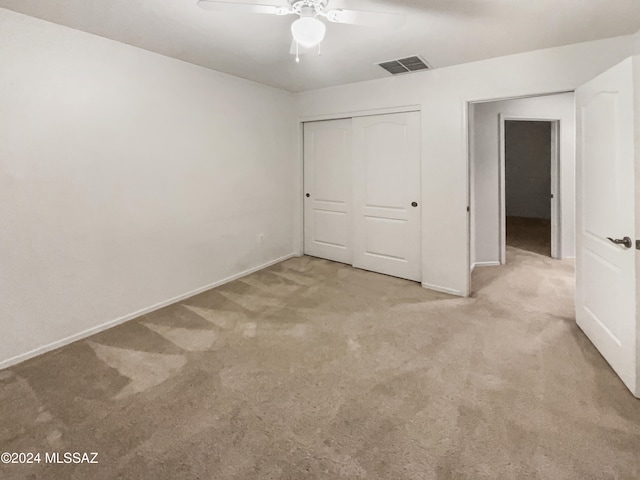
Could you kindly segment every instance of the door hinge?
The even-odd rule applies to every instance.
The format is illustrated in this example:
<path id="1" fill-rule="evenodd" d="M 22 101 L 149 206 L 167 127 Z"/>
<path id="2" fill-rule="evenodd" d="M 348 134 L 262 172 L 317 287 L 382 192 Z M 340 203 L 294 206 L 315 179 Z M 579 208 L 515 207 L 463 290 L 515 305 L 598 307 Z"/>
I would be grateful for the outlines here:
<path id="1" fill-rule="evenodd" d="M 470 212 L 470 208 L 468 205 L 466 208 L 467 213 L 468 212 Z"/>
<path id="2" fill-rule="evenodd" d="M 640 250 L 640 240 L 636 240 L 636 249 L 639 250 Z"/>

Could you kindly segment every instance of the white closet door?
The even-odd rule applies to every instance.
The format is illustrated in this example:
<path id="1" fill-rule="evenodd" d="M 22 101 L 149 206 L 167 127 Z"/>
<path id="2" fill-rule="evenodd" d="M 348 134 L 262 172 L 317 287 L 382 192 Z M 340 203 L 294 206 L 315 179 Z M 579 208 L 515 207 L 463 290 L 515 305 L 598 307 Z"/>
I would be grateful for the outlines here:
<path id="1" fill-rule="evenodd" d="M 352 168 L 351 119 L 304 123 L 304 173 L 305 195 L 305 254 L 345 263 L 352 264 L 352 217 L 351 213 L 352 199 Z"/>
<path id="2" fill-rule="evenodd" d="M 421 281 L 420 233 L 421 227 L 420 200 L 420 116 L 418 112 L 392 114 L 353 118 L 354 202 L 354 222 L 353 263 L 355 267 L 417 281 Z"/>

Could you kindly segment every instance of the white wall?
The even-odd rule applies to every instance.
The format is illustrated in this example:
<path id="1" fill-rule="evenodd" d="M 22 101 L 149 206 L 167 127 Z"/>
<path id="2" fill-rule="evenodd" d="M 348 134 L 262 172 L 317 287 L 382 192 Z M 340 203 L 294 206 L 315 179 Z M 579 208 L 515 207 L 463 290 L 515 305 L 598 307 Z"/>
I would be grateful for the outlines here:
<path id="1" fill-rule="evenodd" d="M 130 316 L 139 311 L 293 253 L 293 217 L 295 126 L 292 94 L 236 78 L 91 35 L 0 9 L 0 298 L 0 365 L 7 365 L 53 343 Z"/>
<path id="2" fill-rule="evenodd" d="M 359 112 L 417 104 L 422 107 L 422 261 L 424 285 L 464 296 L 469 290 L 468 218 L 466 208 L 468 204 L 467 113 L 467 102 L 471 101 L 570 91 L 633 53 L 635 46 L 635 38 L 626 36 L 509 56 L 424 72 L 329 88 L 297 94 L 299 118 L 327 118 Z M 302 204 L 300 199 L 297 204 L 298 236 L 302 233 Z"/>
<path id="3" fill-rule="evenodd" d="M 560 120 L 560 152 L 559 156 L 560 168 L 559 194 L 560 204 L 560 253 L 563 258 L 575 257 L 575 127 L 574 93 L 568 93 L 520 99 L 473 104 L 474 118 L 471 128 L 474 146 L 471 157 L 474 173 L 472 179 L 474 194 L 471 204 L 472 246 L 474 263 L 498 263 L 500 259 L 499 160 L 499 114 L 512 117 L 541 118 Z"/>

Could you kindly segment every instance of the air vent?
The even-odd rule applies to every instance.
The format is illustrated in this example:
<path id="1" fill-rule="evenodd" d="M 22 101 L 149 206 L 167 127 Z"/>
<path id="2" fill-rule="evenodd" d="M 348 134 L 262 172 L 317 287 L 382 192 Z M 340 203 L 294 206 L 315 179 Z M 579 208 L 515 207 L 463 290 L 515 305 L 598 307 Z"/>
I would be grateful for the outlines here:
<path id="1" fill-rule="evenodd" d="M 378 65 L 393 75 L 418 71 L 429 69 L 431 67 L 419 56 L 413 56 L 395 60 L 378 63 Z"/>

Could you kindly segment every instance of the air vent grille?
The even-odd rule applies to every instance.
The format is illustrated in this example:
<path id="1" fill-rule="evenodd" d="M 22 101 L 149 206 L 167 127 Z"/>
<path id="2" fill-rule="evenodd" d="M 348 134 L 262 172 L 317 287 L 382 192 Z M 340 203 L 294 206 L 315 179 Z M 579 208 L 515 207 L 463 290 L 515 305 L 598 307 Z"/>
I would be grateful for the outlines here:
<path id="1" fill-rule="evenodd" d="M 419 56 L 413 56 L 395 60 L 378 63 L 378 65 L 393 75 L 418 71 L 429 69 L 431 67 Z"/>

